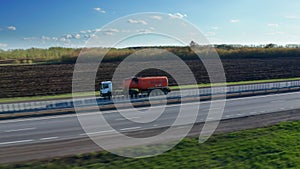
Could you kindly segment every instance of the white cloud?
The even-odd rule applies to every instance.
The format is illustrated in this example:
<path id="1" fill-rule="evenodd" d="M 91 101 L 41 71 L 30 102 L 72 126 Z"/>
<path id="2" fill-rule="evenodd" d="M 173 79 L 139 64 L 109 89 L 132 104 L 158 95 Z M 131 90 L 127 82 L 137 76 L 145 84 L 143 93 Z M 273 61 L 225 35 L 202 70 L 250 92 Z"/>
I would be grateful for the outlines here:
<path id="1" fill-rule="evenodd" d="M 73 36 L 71 34 L 67 34 L 66 36 L 65 34 L 66 39 L 71 39 Z"/>
<path id="2" fill-rule="evenodd" d="M 111 29 L 103 31 L 105 33 L 103 34 L 110 35 L 114 35 L 116 33 L 121 32 L 117 29 Z"/>
<path id="3" fill-rule="evenodd" d="M 7 44 L 1 43 L 0 42 L 0 47 L 7 47 Z"/>
<path id="4" fill-rule="evenodd" d="M 50 40 L 51 38 L 46 36 L 42 36 L 41 39 L 44 40 Z"/>
<path id="5" fill-rule="evenodd" d="M 132 31 L 129 30 L 121 30 L 122 33 L 128 33 Z"/>
<path id="6" fill-rule="evenodd" d="M 144 33 L 145 34 L 153 32 L 151 29 L 141 29 L 136 31 L 139 33 Z"/>
<path id="7" fill-rule="evenodd" d="M 285 34 L 285 32 L 279 31 L 273 31 L 266 34 L 269 35 L 281 35 Z"/>
<path id="8" fill-rule="evenodd" d="M 290 16 L 286 16 L 284 17 L 288 19 L 299 20 L 300 18 L 299 16 L 292 15 L 288 15 Z"/>
<path id="9" fill-rule="evenodd" d="M 63 37 L 59 39 L 61 42 L 65 42 L 67 39 Z"/>
<path id="10" fill-rule="evenodd" d="M 150 17 L 153 19 L 160 20 L 162 20 L 162 16 L 154 15 Z"/>
<path id="11" fill-rule="evenodd" d="M 111 29 L 107 31 L 114 32 L 119 32 L 119 30 L 117 29 Z"/>
<path id="12" fill-rule="evenodd" d="M 95 37 L 97 36 L 94 34 L 91 34 L 88 36 L 92 38 Z"/>
<path id="13" fill-rule="evenodd" d="M 128 23 L 135 24 L 140 24 L 147 25 L 148 23 L 146 21 L 142 20 L 140 20 L 128 19 Z"/>
<path id="14" fill-rule="evenodd" d="M 96 11 L 101 13 L 105 13 L 107 12 L 102 9 L 98 7 L 97 7 L 93 9 Z"/>
<path id="15" fill-rule="evenodd" d="M 168 14 L 171 18 L 175 18 L 180 19 L 187 17 L 187 14 L 176 13 L 174 14 Z"/>
<path id="16" fill-rule="evenodd" d="M 232 19 L 231 18 L 230 23 L 237 23 L 241 21 L 238 19 Z"/>
<path id="17" fill-rule="evenodd" d="M 36 37 L 27 37 L 23 38 L 23 40 L 35 40 L 39 38 Z"/>
<path id="18" fill-rule="evenodd" d="M 56 37 L 52 37 L 53 42 L 54 41 L 57 41 L 59 39 Z"/>
<path id="19" fill-rule="evenodd" d="M 16 27 L 14 26 L 9 26 L 6 28 L 10 31 L 15 31 L 16 29 Z"/>
<path id="20" fill-rule="evenodd" d="M 219 27 L 215 26 L 211 27 L 212 30 L 219 30 Z"/>
<path id="21" fill-rule="evenodd" d="M 217 34 L 214 32 L 208 32 L 207 31 L 206 36 L 215 36 Z"/>
<path id="22" fill-rule="evenodd" d="M 76 34 L 75 33 L 74 38 L 79 39 L 81 38 L 81 35 L 80 34 Z"/>
<path id="23" fill-rule="evenodd" d="M 279 24 L 270 23 L 266 25 L 269 27 L 275 27 L 273 28 L 278 27 L 279 27 Z"/>
<path id="24" fill-rule="evenodd" d="M 81 30 L 80 33 L 84 34 L 94 32 L 91 30 Z"/>
<path id="25" fill-rule="evenodd" d="M 103 34 L 108 35 L 114 35 L 114 33 L 112 32 L 106 32 Z"/>

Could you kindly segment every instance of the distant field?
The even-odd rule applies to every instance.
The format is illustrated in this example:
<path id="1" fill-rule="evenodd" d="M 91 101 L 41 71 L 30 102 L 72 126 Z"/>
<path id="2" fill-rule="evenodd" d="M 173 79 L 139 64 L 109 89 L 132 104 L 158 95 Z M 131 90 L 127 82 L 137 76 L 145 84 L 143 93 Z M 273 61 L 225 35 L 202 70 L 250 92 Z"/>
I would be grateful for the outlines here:
<path id="1" fill-rule="evenodd" d="M 300 148 L 299 144 L 300 140 L 300 121 L 295 122 L 284 122 L 277 125 L 265 128 L 261 128 L 216 135 L 203 144 L 199 144 L 197 138 L 186 138 L 181 143 L 171 150 L 161 155 L 147 158 L 135 159 L 121 157 L 105 152 L 99 152 L 43 161 L 37 161 L 19 164 L 5 165 L 0 165 L 0 169 L 25 168 L 37 169 L 44 168 L 67 168 L 80 169 L 89 168 L 94 169 L 109 168 L 113 169 L 126 168 L 130 169 L 135 168 L 156 168 L 160 169 L 187 168 L 240 168 L 249 169 L 256 168 L 260 169 L 271 168 L 300 168 Z M 144 147 L 145 152 L 152 147 Z"/>
<path id="2" fill-rule="evenodd" d="M 37 96 L 54 96 L 62 94 L 67 94 L 72 92 L 72 80 L 74 64 L 45 64 L 41 65 L 0 66 L 0 90 L 1 88 L 0 98 L 28 97 Z M 296 57 L 287 58 L 287 57 L 282 58 L 255 58 L 251 59 L 247 58 L 222 59 L 223 65 L 226 75 L 227 81 L 230 82 L 251 81 L 260 80 L 293 78 L 300 77 L 300 59 Z M 98 69 L 95 88 L 98 92 L 100 82 L 111 79 L 115 69 L 118 65 L 119 62 L 106 62 L 100 65 L 102 66 Z M 191 69 L 193 71 L 198 84 L 205 84 L 210 83 L 207 73 L 200 60 L 186 60 L 187 64 Z M 167 75 L 171 86 L 177 85 L 172 77 L 161 71 L 153 70 L 145 71 L 140 74 L 142 76 L 148 76 Z M 165 67 L 168 69 L 173 69 L 177 67 L 170 60 L 170 64 Z M 147 63 L 139 63 L 143 65 Z M 185 75 L 180 76 L 185 78 Z"/>
<path id="3" fill-rule="evenodd" d="M 74 64 L 81 49 L 54 47 L 47 49 L 39 49 L 33 48 L 25 50 L 21 49 L 11 50 L 6 51 L 0 50 L 0 73 L 0 98 L 30 97 L 35 96 L 47 96 L 61 97 L 56 95 L 62 94 L 67 95 L 72 92 L 72 80 Z M 235 48 L 229 45 L 220 45 L 215 48 L 219 54 L 222 61 L 226 76 L 228 82 L 236 82 L 274 79 L 291 78 L 300 77 L 300 48 L 263 48 L 247 47 Z M 99 82 L 111 79 L 116 68 L 125 57 L 143 48 L 135 47 L 137 48 L 113 49 L 106 54 L 104 61 L 98 69 L 95 89 L 99 91 Z M 195 54 L 189 47 L 157 47 L 173 53 L 183 59 L 193 72 L 198 84 L 206 84 L 210 83 L 206 70 L 202 63 Z M 176 86 L 175 80 L 166 73 L 158 70 L 147 70 L 137 74 L 140 76 L 151 76 L 164 75 L 168 76 L 169 80 L 171 86 Z M 103 53 L 105 49 L 99 48 L 93 48 L 87 57 L 97 57 L 99 53 Z M 171 61 L 166 65 L 166 69 L 173 69 L 179 66 L 175 62 Z M 200 52 L 211 52 L 211 50 L 201 49 Z M 139 65 L 150 64 L 145 61 Z M 158 55 L 155 53 L 150 53 L 150 55 Z M 179 77 L 185 78 L 184 74 Z M 84 84 L 84 80 L 80 83 Z M 149 57 L 147 53 L 145 56 Z M 82 72 L 83 74 L 89 72 Z"/>

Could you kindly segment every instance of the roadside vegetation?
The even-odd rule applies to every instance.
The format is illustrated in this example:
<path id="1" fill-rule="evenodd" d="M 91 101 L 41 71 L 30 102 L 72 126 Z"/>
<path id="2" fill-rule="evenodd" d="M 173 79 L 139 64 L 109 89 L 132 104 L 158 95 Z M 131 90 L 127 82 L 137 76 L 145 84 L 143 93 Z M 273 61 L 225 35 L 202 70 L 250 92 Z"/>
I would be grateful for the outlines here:
<path id="1" fill-rule="evenodd" d="M 114 155 L 105 151 L 60 158 L 18 164 L 0 165 L 0 169 L 20 168 L 37 169 L 44 168 L 48 169 L 67 168 L 81 169 L 88 168 L 96 169 L 119 168 L 155 168 L 159 169 L 174 168 L 242 168 L 246 169 L 259 168 L 300 168 L 300 148 L 299 144 L 300 140 L 300 121 L 294 122 L 285 122 L 269 127 L 214 135 L 205 143 L 199 145 L 197 138 L 187 138 L 171 150 L 161 155 L 153 157 L 136 159 L 122 157 Z M 144 147 L 145 150 L 150 147 Z"/>
<path id="2" fill-rule="evenodd" d="M 28 49 L 17 49 L 5 51 L 0 49 L 0 65 L 30 64 L 37 63 L 46 63 L 50 64 L 57 63 L 75 63 L 78 56 L 82 50 L 82 48 L 75 48 L 52 47 L 47 49 L 32 48 Z M 242 46 L 237 47 L 230 45 L 218 45 L 215 47 L 217 51 L 221 58 L 259 58 L 282 57 L 300 57 L 300 48 L 278 47 L 273 44 L 267 44 L 269 45 L 256 47 Z M 127 56 L 133 53 L 139 49 L 155 48 L 164 49 L 175 54 L 184 60 L 191 60 L 197 58 L 194 52 L 188 47 L 171 47 L 136 47 L 120 49 L 111 49 L 106 55 L 103 61 L 108 62 L 113 62 L 122 60 Z M 96 56 L 100 53 L 104 52 L 108 49 L 102 48 L 94 48 L 90 50 L 89 54 Z"/>

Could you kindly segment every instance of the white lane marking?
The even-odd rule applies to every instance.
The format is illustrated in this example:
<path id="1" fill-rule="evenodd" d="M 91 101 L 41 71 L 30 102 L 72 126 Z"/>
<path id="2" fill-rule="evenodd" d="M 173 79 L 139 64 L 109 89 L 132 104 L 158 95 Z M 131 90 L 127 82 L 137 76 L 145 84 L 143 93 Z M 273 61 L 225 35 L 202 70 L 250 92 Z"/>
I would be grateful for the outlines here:
<path id="1" fill-rule="evenodd" d="M 137 117 L 125 118 L 119 118 L 115 120 L 117 121 L 128 120 L 139 119 L 140 117 L 135 116 Z"/>
<path id="2" fill-rule="evenodd" d="M 127 128 L 119 129 L 122 131 L 128 130 L 132 130 L 142 128 L 140 127 L 131 127 Z"/>
<path id="3" fill-rule="evenodd" d="M 22 140 L 18 141 L 4 142 L 0 143 L 0 145 L 14 144 L 19 143 L 31 142 L 35 140 Z"/>
<path id="4" fill-rule="evenodd" d="M 285 100 L 274 100 L 272 101 L 268 102 L 270 103 L 285 103 L 287 101 Z"/>
<path id="5" fill-rule="evenodd" d="M 49 120 L 48 119 L 64 118 L 68 117 L 83 116 L 88 115 L 99 114 L 99 112 L 92 112 L 88 113 L 84 113 L 67 115 L 61 115 L 44 117 L 32 118 L 22 119 L 10 120 L 6 120 L 0 121 L 0 124 L 7 123 L 19 122 L 28 121 Z M 256 98 L 272 97 L 276 96 L 295 95 L 300 94 L 300 92 L 292 92 L 290 93 L 285 93 L 277 94 L 265 95 L 246 97 L 236 98 L 226 99 L 226 102 L 234 101 L 239 100 L 243 100 L 247 99 L 250 100 Z M 214 102 L 222 102 L 225 100 L 216 100 L 212 101 L 208 101 L 200 102 L 200 104 L 204 104 Z M 175 104 L 174 105 L 158 106 L 154 106 L 158 108 L 161 107 L 175 107 L 180 105 L 182 104 Z M 196 103 L 186 103 L 183 105 L 192 105 L 199 104 L 199 102 L 194 102 Z M 107 113 L 116 112 L 116 110 L 113 110 L 109 111 L 102 111 L 102 113 Z M 138 110 L 149 109 L 147 108 L 140 108 L 142 109 L 138 109 Z M 127 110 L 123 109 L 125 110 L 123 111 L 129 111 Z"/>
<path id="6" fill-rule="evenodd" d="M 207 109 L 202 109 L 202 111 L 210 111 L 219 110 L 223 110 L 220 108 L 205 108 Z M 201 109 L 200 108 L 200 110 L 201 110 Z"/>
<path id="7" fill-rule="evenodd" d="M 45 137 L 47 138 L 42 138 L 40 139 L 41 141 L 48 140 L 58 139 L 60 137 Z"/>
<path id="8" fill-rule="evenodd" d="M 24 131 L 33 130 L 37 128 L 23 128 L 21 129 L 16 129 L 6 130 L 3 132 L 13 132 Z"/>
<path id="9" fill-rule="evenodd" d="M 91 135 L 95 135 L 99 134 L 108 133 L 115 132 L 115 130 L 109 130 L 105 131 L 101 131 L 97 132 L 85 133 L 79 134 L 80 136 Z"/>

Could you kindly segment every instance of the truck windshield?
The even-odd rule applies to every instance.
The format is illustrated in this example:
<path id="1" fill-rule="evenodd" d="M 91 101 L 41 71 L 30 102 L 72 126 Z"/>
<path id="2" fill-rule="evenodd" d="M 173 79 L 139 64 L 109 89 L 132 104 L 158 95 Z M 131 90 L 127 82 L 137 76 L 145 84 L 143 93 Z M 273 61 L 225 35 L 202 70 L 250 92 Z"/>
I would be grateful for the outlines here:
<path id="1" fill-rule="evenodd" d="M 109 85 L 107 84 L 102 84 L 102 89 L 110 88 L 109 87 Z"/>

